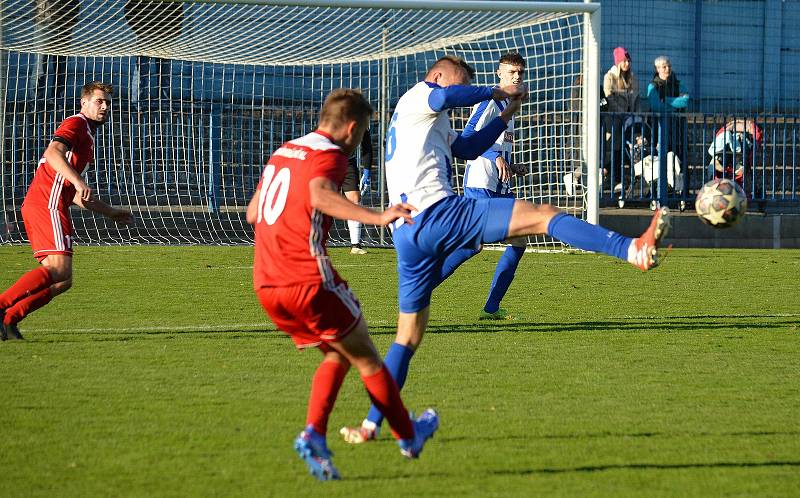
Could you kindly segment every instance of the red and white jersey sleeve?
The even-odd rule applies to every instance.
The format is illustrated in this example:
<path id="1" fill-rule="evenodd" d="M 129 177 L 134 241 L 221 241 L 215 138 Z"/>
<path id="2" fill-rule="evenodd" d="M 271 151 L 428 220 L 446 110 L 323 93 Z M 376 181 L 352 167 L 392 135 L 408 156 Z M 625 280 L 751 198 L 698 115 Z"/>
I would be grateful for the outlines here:
<path id="1" fill-rule="evenodd" d="M 48 164 L 46 159 L 42 157 L 25 199 L 25 204 L 46 206 L 50 209 L 67 209 L 71 204 L 76 192 L 74 186 Z M 94 129 L 89 120 L 81 114 L 76 114 L 63 121 L 54 134 L 54 139 L 63 143 L 68 146 L 67 159 L 70 166 L 80 175 L 94 158 Z"/>
<path id="2" fill-rule="evenodd" d="M 335 274 L 325 248 L 332 218 L 311 207 L 309 183 L 314 178 L 325 177 L 340 187 L 347 169 L 347 158 L 338 146 L 332 142 L 330 136 L 320 131 L 316 131 L 284 144 L 273 153 L 264 170 L 259 185 L 258 211 L 255 227 L 254 288 L 333 282 Z"/>

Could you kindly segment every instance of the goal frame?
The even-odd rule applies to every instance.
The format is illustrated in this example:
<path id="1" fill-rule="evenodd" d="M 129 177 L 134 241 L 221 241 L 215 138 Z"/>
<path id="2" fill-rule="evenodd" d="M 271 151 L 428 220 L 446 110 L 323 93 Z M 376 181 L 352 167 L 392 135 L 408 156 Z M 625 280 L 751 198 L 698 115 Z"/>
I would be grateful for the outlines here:
<path id="1" fill-rule="evenodd" d="M 580 90 L 581 116 L 571 122 L 582 127 L 574 136 L 572 161 L 575 168 L 579 168 L 583 175 L 581 195 L 582 203 L 577 209 L 588 222 L 597 224 L 599 220 L 599 205 L 601 182 L 600 168 L 599 99 L 600 77 L 599 66 L 600 19 L 601 4 L 587 0 L 580 2 L 496 1 L 489 2 L 472 0 L 290 0 L 159 0 L 166 3 L 202 5 L 222 5 L 346 9 L 372 9 L 430 11 L 466 11 L 554 13 L 572 16 L 575 27 L 580 27 L 580 38 L 574 38 L 576 47 L 581 47 L 582 53 L 573 60 L 580 63 L 581 84 L 572 84 L 572 90 Z M 387 205 L 385 178 L 385 145 L 382 139 L 386 133 L 396 85 L 391 85 L 388 67 L 398 47 L 387 49 L 387 32 L 384 28 L 381 53 L 386 55 L 372 58 L 381 68 L 376 86 L 371 87 L 377 90 L 375 130 L 377 156 L 374 165 L 380 172 L 376 176 L 380 183 L 375 190 L 380 198 L 380 206 Z M 3 36 L 13 34 L 14 24 L 6 25 L 6 9 L 19 9 L 21 3 L 10 4 L 3 2 L 0 6 L 0 86 L 0 105 L 7 109 L 6 102 L 14 104 L 14 96 L 6 94 L 7 86 L 14 83 L 9 53 L 21 51 L 11 42 L 7 45 Z M 0 199 L 4 210 L 7 205 L 13 206 L 17 198 L 11 191 L 10 203 L 6 202 L 7 187 L 1 184 L 5 177 L 0 174 Z M 14 123 L 14 114 L 8 115 L 4 112 L 0 119 L 4 131 L 9 122 Z M 34 54 L 59 54 L 60 47 L 54 52 L 42 52 L 43 48 L 21 49 Z M 0 154 L 6 158 L 6 141 L 0 141 Z M 385 232 L 380 229 L 379 245 L 386 245 Z M 213 141 L 209 146 L 209 152 L 220 154 Z M 128 57 L 130 55 L 110 53 L 107 57 Z M 212 188 L 215 171 L 208 170 Z M 532 185 L 554 185 L 533 180 Z M 208 210 L 216 209 L 209 197 Z M 235 207 L 226 209 L 230 213 L 240 209 Z M 184 61 L 203 61 L 189 58 Z M 209 120 L 215 119 L 216 115 L 211 114 Z M 410 47 L 419 48 L 412 42 Z M 532 150 L 551 150 L 545 148 Z M 235 61 L 230 64 L 242 64 Z"/>

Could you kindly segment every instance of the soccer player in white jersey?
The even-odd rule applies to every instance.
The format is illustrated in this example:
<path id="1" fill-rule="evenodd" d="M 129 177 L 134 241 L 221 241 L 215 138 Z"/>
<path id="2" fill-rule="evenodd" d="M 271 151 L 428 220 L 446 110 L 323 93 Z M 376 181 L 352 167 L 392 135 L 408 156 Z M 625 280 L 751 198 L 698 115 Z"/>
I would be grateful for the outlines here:
<path id="1" fill-rule="evenodd" d="M 477 199 L 499 197 L 514 198 L 510 184 L 515 173 L 524 171 L 512 163 L 512 151 L 514 136 L 514 118 L 509 121 L 506 131 L 498 137 L 494 144 L 477 158 L 467 162 L 464 178 L 464 196 Z M 519 263 L 524 253 L 527 238 L 521 237 L 508 240 L 509 244 L 497 265 L 486 302 L 479 316 L 480 319 L 505 319 L 510 317 L 509 313 L 499 306 L 512 282 Z M 482 128 L 501 112 L 509 104 L 508 100 L 500 101 L 488 99 L 473 107 L 472 113 L 463 133 L 466 136 Z M 518 53 L 507 53 L 500 58 L 497 73 L 500 87 L 521 84 L 526 66 L 524 58 Z M 469 257 L 477 252 L 464 254 Z M 451 263 L 457 266 L 458 260 Z"/>
<path id="2" fill-rule="evenodd" d="M 397 335 L 387 354 L 384 362 L 400 388 L 404 385 L 411 358 L 420 344 L 427 326 L 432 291 L 449 275 L 445 270 L 454 268 L 450 261 L 461 250 L 525 235 L 546 234 L 580 249 L 605 253 L 627 261 L 644 271 L 658 265 L 658 247 L 668 228 L 668 210 L 662 207 L 654 215 L 649 227 L 640 237 L 632 239 L 561 212 L 553 206 L 502 197 L 477 199 L 455 195 L 450 183 L 452 156 L 472 161 L 488 149 L 507 128 L 508 123 L 528 96 L 524 85 L 504 87 L 470 87 L 474 70 L 461 59 L 446 55 L 432 65 L 425 78 L 404 94 L 397 103 L 386 138 L 386 174 L 391 205 L 407 201 L 419 210 L 412 213 L 414 224 L 405 223 L 401 219 L 393 225 L 393 240 L 397 252 L 399 313 Z M 448 109 L 475 105 L 490 98 L 500 101 L 510 99 L 500 114 L 470 136 L 451 130 Z M 341 433 L 349 443 L 359 443 L 375 438 L 382 421 L 381 413 L 374 405 L 360 427 L 342 428 Z"/>

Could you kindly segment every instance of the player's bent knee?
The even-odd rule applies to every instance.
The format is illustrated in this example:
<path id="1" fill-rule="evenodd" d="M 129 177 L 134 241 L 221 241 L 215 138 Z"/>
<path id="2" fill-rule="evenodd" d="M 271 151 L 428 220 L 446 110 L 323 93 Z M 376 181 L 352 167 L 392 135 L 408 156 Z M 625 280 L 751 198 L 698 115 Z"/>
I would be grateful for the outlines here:
<path id="1" fill-rule="evenodd" d="M 535 235 L 546 234 L 550 220 L 555 216 L 560 213 L 559 209 L 549 204 L 536 204 L 526 201 L 517 201 L 514 205 L 511 219 L 509 225 L 509 237 L 518 237 L 528 235 Z"/>
<path id="2" fill-rule="evenodd" d="M 72 279 L 72 260 L 70 256 L 62 255 L 50 255 L 42 261 L 43 266 L 47 269 L 54 283 L 60 283 Z"/>
<path id="3" fill-rule="evenodd" d="M 53 296 L 61 294 L 67 291 L 71 288 L 72 284 L 72 278 L 66 278 L 68 279 L 53 283 L 51 286 L 51 291 Z"/>

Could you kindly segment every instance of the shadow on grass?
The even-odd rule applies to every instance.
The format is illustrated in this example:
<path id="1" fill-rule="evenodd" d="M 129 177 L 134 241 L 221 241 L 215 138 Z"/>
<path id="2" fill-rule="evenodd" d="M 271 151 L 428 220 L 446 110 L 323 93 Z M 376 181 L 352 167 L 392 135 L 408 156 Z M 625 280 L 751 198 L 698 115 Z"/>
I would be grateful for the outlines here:
<path id="1" fill-rule="evenodd" d="M 598 433 L 564 434 L 536 435 L 527 434 L 523 435 L 511 435 L 503 437 L 443 437 L 438 440 L 445 442 L 458 442 L 482 440 L 486 441 L 511 440 L 527 441 L 536 440 L 572 440 L 618 438 L 629 439 L 644 438 L 703 437 L 771 437 L 784 436 L 793 437 L 800 436 L 800 431 L 733 431 L 729 432 L 691 432 L 669 433 L 657 432 L 623 433 L 602 432 Z"/>
<path id="2" fill-rule="evenodd" d="M 706 331 L 771 330 L 800 327 L 800 320 L 794 315 L 767 314 L 739 315 L 734 316 L 710 314 L 693 316 L 635 317 L 621 319 L 571 322 L 534 322 L 510 320 L 463 323 L 431 323 L 428 327 L 428 334 L 477 334 L 510 332 L 521 333 L 595 332 L 599 331 L 652 333 Z M 23 331 L 29 341 L 43 343 L 96 341 L 100 342 L 158 339 L 174 339 L 188 337 L 219 340 L 224 339 L 289 339 L 286 335 L 275 330 L 273 324 L 265 323 L 263 327 L 238 325 L 211 327 L 196 326 L 154 327 L 111 328 L 105 329 Z M 392 325 L 370 325 L 370 334 L 376 336 L 396 334 L 396 326 Z M 35 336 L 40 332 L 45 332 L 47 336 L 39 339 Z M 731 339 L 740 337 L 730 335 Z"/>
<path id="3" fill-rule="evenodd" d="M 800 461 L 769 461 L 765 462 L 709 462 L 666 464 L 654 463 L 637 463 L 581 466 L 560 468 L 543 468 L 508 470 L 498 470 L 488 472 L 495 475 L 518 476 L 541 474 L 559 474 L 566 473 L 599 472 L 613 470 L 669 470 L 692 469 L 735 468 L 791 467 L 800 467 Z"/>
<path id="4" fill-rule="evenodd" d="M 430 324 L 427 332 L 436 334 L 453 333 L 492 333 L 506 331 L 540 333 L 568 332 L 608 331 L 658 332 L 675 332 L 705 330 L 709 331 L 718 330 L 733 331 L 738 329 L 747 330 L 759 329 L 764 330 L 800 326 L 800 322 L 797 318 L 778 315 L 755 315 L 734 317 L 714 315 L 685 317 L 681 316 L 652 318 L 646 317 L 617 320 L 568 322 L 531 322 L 503 321 L 472 323 L 463 325 L 451 324 Z M 371 333 L 377 334 L 388 333 L 395 334 L 394 327 L 371 327 Z"/>

